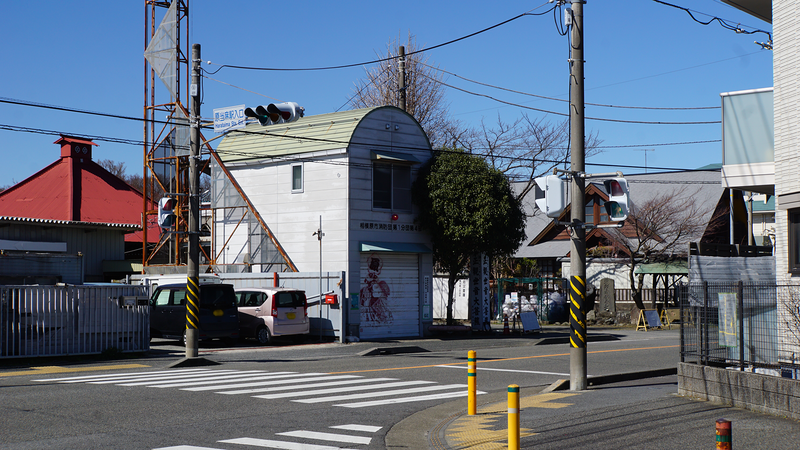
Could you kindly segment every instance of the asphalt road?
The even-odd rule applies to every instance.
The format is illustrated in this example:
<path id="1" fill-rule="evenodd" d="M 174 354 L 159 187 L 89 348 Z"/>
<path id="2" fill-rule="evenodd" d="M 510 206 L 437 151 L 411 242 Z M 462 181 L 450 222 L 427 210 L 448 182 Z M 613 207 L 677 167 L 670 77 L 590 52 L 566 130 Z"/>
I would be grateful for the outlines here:
<path id="1" fill-rule="evenodd" d="M 197 367 L 173 367 L 183 357 L 183 349 L 172 342 L 155 340 L 148 354 L 122 355 L 112 359 L 84 358 L 0 361 L 0 390 L 3 394 L 0 424 L 0 447 L 7 449 L 172 449 L 176 450 L 274 448 L 453 448 L 467 445 L 445 434 L 466 411 L 467 351 L 477 351 L 479 405 L 503 402 L 509 384 L 520 384 L 522 397 L 533 396 L 559 379 L 569 378 L 569 347 L 565 340 L 565 329 L 549 328 L 539 335 L 428 339 L 342 344 L 324 343 L 297 345 L 286 343 L 261 348 L 251 341 L 230 349 L 216 343 L 201 344 L 200 357 L 216 364 Z M 544 426 L 522 442 L 548 438 L 545 448 L 574 448 L 579 442 L 578 424 L 595 423 L 610 437 L 636 425 L 635 417 L 648 418 L 650 408 L 668 412 L 677 389 L 673 377 L 636 385 L 610 385 L 551 399 L 549 405 L 524 408 L 520 420 Z M 676 367 L 680 339 L 676 330 L 638 332 L 628 329 L 589 329 L 588 368 L 591 383 L 592 377 Z M 612 448 L 643 448 L 634 442 L 612 441 L 623 445 Z M 669 424 L 665 414 L 653 416 Z M 662 435 L 652 424 L 654 436 Z"/>

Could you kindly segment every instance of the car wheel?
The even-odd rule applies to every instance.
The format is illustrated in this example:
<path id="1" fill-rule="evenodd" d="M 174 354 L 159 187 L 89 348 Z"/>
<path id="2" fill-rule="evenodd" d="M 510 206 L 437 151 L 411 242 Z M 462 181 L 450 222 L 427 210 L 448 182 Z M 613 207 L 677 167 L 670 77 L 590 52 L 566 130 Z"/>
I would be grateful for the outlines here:
<path id="1" fill-rule="evenodd" d="M 262 345 L 268 345 L 271 341 L 271 335 L 268 328 L 263 325 L 256 330 L 256 338 L 258 342 Z"/>
<path id="2" fill-rule="evenodd" d="M 185 348 L 187 345 L 187 331 L 185 330 L 184 329 L 181 341 L 181 343 Z"/>

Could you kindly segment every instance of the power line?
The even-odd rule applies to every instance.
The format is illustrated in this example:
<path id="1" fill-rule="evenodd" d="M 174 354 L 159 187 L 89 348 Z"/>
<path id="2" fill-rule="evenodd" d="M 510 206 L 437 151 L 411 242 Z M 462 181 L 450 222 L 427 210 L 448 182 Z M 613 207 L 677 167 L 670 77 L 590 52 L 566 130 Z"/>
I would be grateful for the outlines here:
<path id="1" fill-rule="evenodd" d="M 143 145 L 143 141 L 132 140 L 105 136 L 80 134 L 0 124 L 0 130 L 14 131 L 48 135 L 68 135 L 76 137 L 90 139 L 94 141 L 101 141 L 139 146 Z M 283 139 L 290 138 L 302 139 L 308 141 L 319 141 L 340 144 L 344 146 L 351 145 L 366 145 L 366 143 L 339 141 L 327 139 L 291 136 L 292 135 L 280 135 L 280 136 L 257 132 L 251 132 L 243 130 L 233 130 L 232 132 L 251 134 L 259 134 L 264 136 Z M 223 155 L 245 156 L 238 161 L 269 160 L 287 159 L 283 156 L 277 157 L 256 154 L 252 152 L 228 152 L 216 152 Z M 490 156 L 502 159 L 515 159 L 550 164 L 563 164 L 564 160 L 555 160 L 517 157 L 501 155 L 492 155 L 477 153 L 471 153 L 475 156 L 485 158 Z M 362 164 L 350 162 L 323 161 L 300 157 L 293 160 L 341 166 L 356 167 L 372 167 L 368 162 Z M 609 167 L 643 169 L 643 166 L 602 163 L 592 163 L 587 161 L 585 165 L 596 167 Z M 397 149 L 420 150 L 427 150 L 427 148 L 387 144 L 369 143 L 373 147 L 384 147 Z M 670 167 L 647 167 L 650 169 L 668 171 L 700 171 L 697 169 L 690 169 Z M 436 153 L 456 152 L 452 150 L 432 149 Z M 188 149 L 188 146 L 172 145 L 175 149 Z"/>
<path id="2" fill-rule="evenodd" d="M 472 95 L 487 98 L 494 101 L 508 105 L 539 112 L 561 116 L 569 117 L 569 113 L 559 112 L 532 107 L 495 98 L 487 94 L 483 94 L 474 92 L 448 84 L 427 75 L 421 72 L 417 72 L 417 74 L 435 82 L 439 83 L 447 87 Z M 586 116 L 585 119 L 590 120 L 611 122 L 635 124 L 662 125 L 696 125 L 719 124 L 722 122 L 718 120 L 716 121 L 651 121 L 631 120 L 590 117 Z"/>
<path id="3" fill-rule="evenodd" d="M 709 25 L 716 21 L 719 25 L 728 30 L 733 31 L 739 34 L 745 34 L 750 35 L 760 33 L 762 33 L 768 36 L 768 43 L 766 44 L 755 42 L 762 46 L 762 48 L 771 49 L 772 43 L 772 34 L 766 31 L 754 28 L 751 32 L 742 28 L 740 22 L 733 26 L 733 22 L 731 21 L 680 6 L 659 0 L 652 0 L 657 3 L 685 11 L 695 22 L 704 25 Z M 705 22 L 697 19 L 693 13 L 701 14 L 712 18 Z"/>
<path id="4" fill-rule="evenodd" d="M 355 67 L 376 64 L 396 59 L 400 56 L 393 56 L 384 58 L 363 62 L 330 66 L 326 66 L 305 68 L 284 68 L 245 66 L 222 64 L 215 64 L 210 61 L 206 62 L 220 67 L 210 74 L 214 74 L 223 68 L 229 68 L 247 70 L 270 71 L 314 71 L 331 70 Z M 552 10 L 541 13 L 534 14 L 529 12 L 523 13 L 501 22 L 483 29 L 437 45 L 405 54 L 407 57 L 417 53 L 429 51 L 455 43 L 483 33 L 529 15 L 542 15 Z"/>
<path id="5" fill-rule="evenodd" d="M 488 87 L 513 93 L 543 99 L 568 103 L 569 100 L 529 93 L 502 87 L 470 79 L 448 71 L 421 62 L 419 63 L 433 70 L 442 72 L 472 83 Z M 661 110 L 699 110 L 720 109 L 720 106 L 696 107 L 658 107 L 636 106 L 629 106 L 602 104 L 585 102 L 585 105 L 613 108 L 626 109 Z"/>

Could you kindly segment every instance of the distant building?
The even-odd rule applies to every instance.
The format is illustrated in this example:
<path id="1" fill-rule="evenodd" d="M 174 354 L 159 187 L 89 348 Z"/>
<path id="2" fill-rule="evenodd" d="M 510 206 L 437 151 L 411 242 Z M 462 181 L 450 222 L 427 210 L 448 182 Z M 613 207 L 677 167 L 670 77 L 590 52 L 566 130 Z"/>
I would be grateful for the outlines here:
<path id="1" fill-rule="evenodd" d="M 60 158 L 26 179 L 0 193 L 0 284 L 38 284 L 103 282 L 141 269 L 141 260 L 126 260 L 126 245 L 141 249 L 143 198 L 141 193 L 91 160 L 93 147 L 97 145 L 90 140 L 68 136 L 63 136 L 54 143 L 60 145 Z M 152 236 L 158 237 L 158 226 L 151 225 Z"/>
<path id="2" fill-rule="evenodd" d="M 706 224 L 696 236 L 689 237 L 693 242 L 720 243 L 727 242 L 730 226 L 730 193 L 720 185 L 720 168 L 709 168 L 700 170 L 625 175 L 630 190 L 630 202 L 634 205 L 642 205 L 658 196 L 669 195 L 672 202 L 690 204 L 696 207 L 702 222 Z M 529 217 L 526 229 L 526 243 L 515 253 L 514 257 L 536 259 L 542 277 L 560 276 L 569 277 L 569 253 L 571 249 L 570 233 L 567 227 L 547 217 L 535 208 L 533 198 L 530 193 L 524 203 Z M 603 228 L 596 228 L 586 231 L 587 267 L 587 282 L 598 287 L 600 278 L 612 278 L 617 281 L 616 288 L 630 288 L 627 273 L 627 250 L 617 242 L 618 236 Z M 608 194 L 601 183 L 586 183 L 585 222 L 592 225 L 612 224 L 605 211 L 604 204 L 608 199 Z M 747 242 L 745 206 L 740 192 L 734 192 L 734 222 L 737 242 Z M 629 239 L 637 238 L 630 216 L 620 230 Z M 690 251 L 688 245 L 684 248 L 676 249 L 674 256 L 684 260 Z M 559 218 L 559 222 L 567 222 L 572 213 L 569 206 Z"/>

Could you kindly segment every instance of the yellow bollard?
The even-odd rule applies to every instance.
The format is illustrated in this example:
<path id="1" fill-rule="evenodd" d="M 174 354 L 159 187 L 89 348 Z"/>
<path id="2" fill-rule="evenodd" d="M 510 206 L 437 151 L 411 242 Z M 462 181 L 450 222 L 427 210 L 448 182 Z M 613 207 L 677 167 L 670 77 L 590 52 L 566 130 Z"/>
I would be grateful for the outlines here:
<path id="1" fill-rule="evenodd" d="M 519 407 L 520 403 L 519 398 L 519 385 L 508 385 L 508 450 L 519 450 L 520 446 L 520 432 Z"/>
<path id="2" fill-rule="evenodd" d="M 476 400 L 476 352 L 471 349 L 468 353 L 468 415 L 476 415 L 477 411 Z"/>

